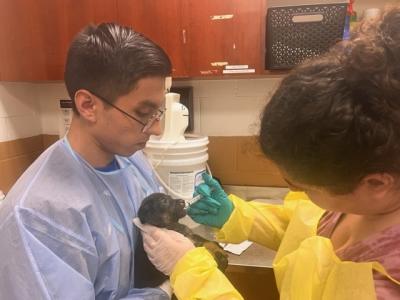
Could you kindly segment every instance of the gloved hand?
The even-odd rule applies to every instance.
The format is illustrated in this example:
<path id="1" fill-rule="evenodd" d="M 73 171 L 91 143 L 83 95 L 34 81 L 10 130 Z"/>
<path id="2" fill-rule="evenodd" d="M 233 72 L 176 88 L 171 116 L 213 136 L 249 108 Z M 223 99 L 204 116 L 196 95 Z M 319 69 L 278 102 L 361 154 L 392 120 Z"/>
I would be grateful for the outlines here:
<path id="1" fill-rule="evenodd" d="M 221 228 L 229 218 L 234 208 L 232 202 L 228 198 L 226 194 L 218 182 L 206 173 L 201 174 L 205 182 L 196 187 L 196 192 L 203 196 L 200 200 L 190 206 L 187 212 L 192 219 L 198 223 L 214 227 Z"/>
<path id="2" fill-rule="evenodd" d="M 170 275 L 177 262 L 191 249 L 195 248 L 194 244 L 187 238 L 178 232 L 145 224 L 140 226 L 142 232 L 144 249 L 147 254 L 149 259 L 157 269 L 167 275 Z"/>

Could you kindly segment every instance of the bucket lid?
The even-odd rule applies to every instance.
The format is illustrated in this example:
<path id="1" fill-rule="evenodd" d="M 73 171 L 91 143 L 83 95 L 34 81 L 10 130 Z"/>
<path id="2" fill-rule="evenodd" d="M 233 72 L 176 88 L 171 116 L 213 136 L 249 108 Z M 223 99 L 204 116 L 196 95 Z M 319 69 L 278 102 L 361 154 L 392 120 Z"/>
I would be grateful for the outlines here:
<path id="1" fill-rule="evenodd" d="M 185 136 L 186 140 L 177 142 L 164 141 L 160 141 L 158 137 L 151 137 L 146 144 L 146 148 L 153 148 L 166 149 L 164 148 L 173 149 L 181 149 L 199 147 L 206 146 L 209 142 L 208 137 L 206 136 L 204 137 L 186 137 Z"/>
<path id="2" fill-rule="evenodd" d="M 159 167 L 166 167 L 166 166 L 178 168 L 181 166 L 191 166 L 199 164 L 204 164 L 204 169 L 205 167 L 205 163 L 206 163 L 208 159 L 208 155 L 206 152 L 206 154 L 195 156 L 197 157 L 186 158 L 172 159 L 170 158 L 166 159 L 162 159 L 151 157 L 150 160 L 155 168 L 156 169 Z"/>

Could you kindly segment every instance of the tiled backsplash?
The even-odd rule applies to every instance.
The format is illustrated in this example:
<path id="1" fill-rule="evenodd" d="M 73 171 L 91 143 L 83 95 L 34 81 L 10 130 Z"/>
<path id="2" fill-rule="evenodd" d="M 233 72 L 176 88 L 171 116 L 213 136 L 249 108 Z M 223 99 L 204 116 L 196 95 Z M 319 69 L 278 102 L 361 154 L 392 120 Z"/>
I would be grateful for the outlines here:
<path id="1" fill-rule="evenodd" d="M 0 83 L 0 142 L 9 141 L 39 135 L 42 133 L 40 122 L 40 107 L 34 84 L 28 83 L 14 83 L 10 82 L 4 83 Z"/>
<path id="2" fill-rule="evenodd" d="M 260 114 L 271 94 L 280 82 L 280 78 L 269 78 L 267 79 L 244 79 L 179 81 L 173 82 L 177 86 L 194 86 L 194 132 L 210 136 L 247 136 L 257 134 Z M 0 142 L 42 134 L 59 134 L 59 105 L 58 100 L 69 98 L 63 83 L 0 83 Z"/>
<path id="3" fill-rule="evenodd" d="M 265 78 L 262 79 L 201 80 L 176 82 L 175 86 L 193 86 L 194 94 L 194 132 L 210 136 L 248 136 L 257 134 L 261 112 L 267 101 L 280 82 L 280 78 Z"/>
<path id="4" fill-rule="evenodd" d="M 194 86 L 194 125 L 196 133 L 209 136 L 212 141 L 209 148 L 210 162 L 216 173 L 228 184 L 241 184 L 282 186 L 282 182 L 275 169 L 265 160 L 253 144 L 247 142 L 253 135 L 257 134 L 260 113 L 273 91 L 279 83 L 280 78 L 264 79 L 199 80 L 174 82 L 178 86 Z M 24 138 L 41 136 L 44 143 L 43 149 L 49 144 L 47 136 L 52 141 L 56 139 L 59 131 L 59 99 L 69 98 L 63 83 L 6 83 L 0 82 L 0 145 L 5 142 L 22 143 L 26 148 L 24 154 L 26 159 L 18 163 L 15 157 L 11 160 L 9 156 L 0 158 L 0 163 L 3 189 L 7 189 L 21 171 L 22 166 L 27 166 L 38 153 L 29 143 L 24 143 Z M 9 171 L 14 169 L 19 171 L 5 174 L 3 169 L 6 165 Z"/>

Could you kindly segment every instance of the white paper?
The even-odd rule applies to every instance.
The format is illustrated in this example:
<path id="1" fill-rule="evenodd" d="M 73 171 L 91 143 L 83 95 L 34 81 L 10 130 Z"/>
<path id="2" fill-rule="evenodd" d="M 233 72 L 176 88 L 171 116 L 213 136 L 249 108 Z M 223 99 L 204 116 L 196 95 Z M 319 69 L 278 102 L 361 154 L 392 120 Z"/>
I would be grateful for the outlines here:
<path id="1" fill-rule="evenodd" d="M 221 72 L 224 74 L 233 74 L 250 73 L 255 73 L 255 69 L 225 69 Z"/>
<path id="2" fill-rule="evenodd" d="M 236 255 L 240 255 L 242 253 L 251 246 L 253 242 L 247 240 L 239 244 L 226 244 L 220 243 L 224 250 L 234 254 Z"/>
<path id="3" fill-rule="evenodd" d="M 228 70 L 235 69 L 247 69 L 250 67 L 247 65 L 226 65 L 225 68 L 226 70 L 230 69 Z"/>

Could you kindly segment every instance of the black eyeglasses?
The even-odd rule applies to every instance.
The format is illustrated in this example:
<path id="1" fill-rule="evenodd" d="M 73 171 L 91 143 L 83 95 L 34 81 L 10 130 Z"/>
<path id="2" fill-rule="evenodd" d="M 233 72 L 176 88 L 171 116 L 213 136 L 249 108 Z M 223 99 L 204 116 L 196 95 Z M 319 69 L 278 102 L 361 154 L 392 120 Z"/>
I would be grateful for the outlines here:
<path id="1" fill-rule="evenodd" d="M 103 97 L 93 92 L 88 90 L 89 92 L 101 100 L 122 113 L 128 117 L 143 125 L 142 133 L 148 132 L 146 131 L 151 128 L 155 121 L 160 121 L 164 115 L 165 111 L 165 109 L 160 109 L 156 112 L 145 122 L 142 121 L 113 104 L 113 103 L 107 100 Z"/>

